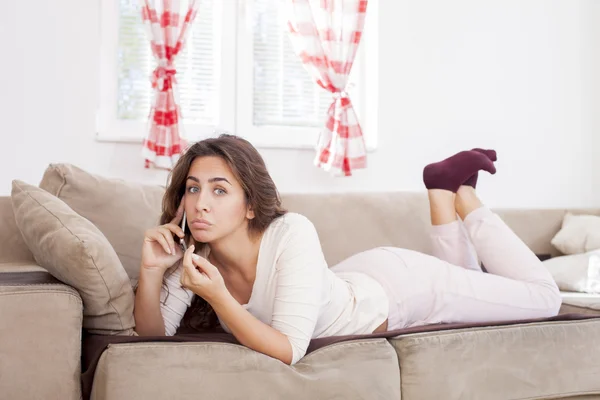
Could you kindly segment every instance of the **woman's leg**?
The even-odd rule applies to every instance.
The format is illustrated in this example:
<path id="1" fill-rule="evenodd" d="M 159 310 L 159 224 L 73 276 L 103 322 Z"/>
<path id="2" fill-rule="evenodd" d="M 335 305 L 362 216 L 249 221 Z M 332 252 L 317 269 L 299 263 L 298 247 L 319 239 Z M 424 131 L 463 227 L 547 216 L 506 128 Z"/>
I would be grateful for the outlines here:
<path id="1" fill-rule="evenodd" d="M 546 284 L 552 288 L 557 288 L 550 274 L 538 258 L 520 238 L 495 214 L 483 205 L 472 188 L 466 188 L 457 196 L 456 207 L 458 215 L 463 219 L 465 226 L 478 255 L 490 273 L 522 281 L 535 282 Z"/>
<path id="2" fill-rule="evenodd" d="M 432 227 L 430 235 L 432 245 L 433 255 L 452 264 L 477 271 L 482 271 L 472 244 L 469 238 L 462 221 L 458 220 L 456 216 L 455 202 L 461 189 L 457 190 L 457 194 L 444 190 L 434 189 L 428 191 Z"/>
<path id="3" fill-rule="evenodd" d="M 395 248 L 386 248 L 390 252 L 394 252 L 398 258 L 395 262 L 390 260 L 388 265 L 378 265 L 376 269 L 381 269 L 386 274 L 385 283 L 395 284 L 392 290 L 386 290 L 391 301 L 388 330 L 392 330 L 428 324 L 445 323 L 472 323 L 544 318 L 555 316 L 558 312 L 561 302 L 560 294 L 551 277 L 543 276 L 547 273 L 536 265 L 518 264 L 524 269 L 537 271 L 532 277 L 525 277 L 521 280 L 467 269 L 454 265 L 435 257 L 411 250 Z"/>
<path id="4" fill-rule="evenodd" d="M 470 151 L 462 151 L 442 161 L 427 165 L 423 172 L 423 179 L 428 191 L 432 226 L 431 237 L 434 255 L 443 260 L 464 268 L 482 272 L 475 252 L 462 223 L 456 218 L 455 200 L 458 196 L 457 194 L 463 186 L 476 187 L 478 171 L 484 170 L 495 174 L 495 167 L 493 163 L 497 158 L 496 151 L 477 148 Z"/>
<path id="5" fill-rule="evenodd" d="M 552 277 L 537 257 L 498 216 L 485 207 L 477 197 L 474 189 L 464 189 L 456 199 L 458 215 L 462 218 L 476 251 L 489 273 L 485 274 L 467 270 L 445 263 L 440 263 L 411 254 L 405 255 L 405 263 L 418 264 L 419 257 L 425 265 L 419 265 L 420 271 L 414 268 L 415 273 L 423 276 L 414 278 L 421 281 L 428 279 L 433 280 L 433 298 L 425 312 L 414 318 L 417 322 L 422 317 L 421 323 L 450 322 L 478 322 L 549 317 L 557 314 L 561 304 L 560 292 Z M 411 302 L 418 301 L 419 296 L 415 296 Z M 413 304 L 418 310 L 419 304 Z"/>
<path id="6" fill-rule="evenodd" d="M 498 216 L 482 205 L 473 188 L 463 187 L 469 177 L 482 168 L 495 173 L 492 161 L 471 151 L 459 153 L 441 162 L 428 165 L 423 172 L 424 182 L 430 194 L 432 225 L 452 224 L 456 219 L 456 215 L 452 215 L 450 201 L 455 200 L 455 209 L 464 224 L 478 255 L 490 273 L 486 274 L 460 267 L 438 258 L 405 249 L 392 249 L 398 256 L 404 268 L 390 269 L 390 281 L 395 275 L 396 291 L 392 295 L 403 318 L 395 318 L 409 326 L 429 323 L 450 322 L 477 322 L 510 320 L 547 317 L 557 315 L 561 302 L 560 293 L 552 277 L 535 255 Z M 390 326 L 391 330 L 403 326 Z"/>

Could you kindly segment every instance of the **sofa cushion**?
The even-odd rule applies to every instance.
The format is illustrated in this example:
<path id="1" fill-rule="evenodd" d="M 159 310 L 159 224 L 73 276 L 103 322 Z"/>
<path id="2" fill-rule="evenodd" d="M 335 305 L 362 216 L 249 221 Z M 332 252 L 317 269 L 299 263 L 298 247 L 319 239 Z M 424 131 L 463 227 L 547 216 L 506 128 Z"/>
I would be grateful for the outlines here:
<path id="1" fill-rule="evenodd" d="M 332 266 L 352 255 L 362 251 L 381 246 L 391 246 L 405 248 L 431 254 L 429 202 L 425 190 L 420 192 L 344 193 L 328 193 L 282 194 L 282 204 L 290 211 L 302 214 L 312 221 L 318 232 L 327 262 Z M 564 209 L 493 209 L 535 254 L 561 255 L 550 243 L 551 238 L 560 230 L 565 212 Z M 575 214 L 600 214 L 600 209 L 572 209 Z"/>
<path id="2" fill-rule="evenodd" d="M 68 164 L 51 164 L 45 172 L 39 186 L 61 199 L 75 211 L 93 223 L 105 236 L 116 252 L 133 284 L 138 280 L 143 240 L 145 230 L 158 224 L 161 212 L 162 198 L 164 194 L 164 188 L 160 186 L 145 185 L 129 182 L 119 179 L 111 179 L 89 173 L 75 166 Z"/>
<path id="3" fill-rule="evenodd" d="M 496 327 L 462 329 L 458 330 L 432 333 L 422 333 L 402 336 L 389 340 L 397 351 L 400 367 L 403 400 L 426 399 L 530 399 L 553 399 L 588 394 L 600 394 L 600 363 L 600 348 L 597 344 L 597 333 L 600 328 L 600 318 L 574 321 L 559 321 Z"/>
<path id="4" fill-rule="evenodd" d="M 131 399 L 154 399 L 173 398 L 174 394 L 177 399 L 315 399 L 400 399 L 400 384 L 397 355 L 386 339 L 369 339 L 332 345 L 309 354 L 292 367 L 277 360 L 239 345 L 224 343 L 137 343 L 111 345 L 101 356 L 95 374 L 91 396 L 92 400 Z"/>
<path id="5" fill-rule="evenodd" d="M 430 228 L 429 205 L 425 192 L 400 192 L 398 193 L 333 193 L 311 194 L 285 194 L 281 195 L 283 206 L 290 211 L 299 213 L 311 220 L 317 229 L 325 257 L 330 267 L 352 255 L 378 246 L 393 246 L 411 249 L 431 254 L 431 247 L 429 233 Z"/>
<path id="6" fill-rule="evenodd" d="M 16 225 L 11 199 L 9 196 L 2 196 L 0 199 L 0 220 L 2 223 L 0 226 L 0 243 L 3 243 L 0 247 L 0 263 L 26 263 L 34 261 L 33 256 L 24 241 Z"/>
<path id="7" fill-rule="evenodd" d="M 559 288 L 563 291 L 574 292 L 593 293 L 600 294 L 600 250 L 584 253 L 561 256 L 552 258 L 544 261 L 544 265 L 552 275 Z"/>
<path id="8" fill-rule="evenodd" d="M 159 342 L 163 344 L 169 343 L 173 344 L 177 343 L 189 345 L 201 343 L 239 345 L 235 337 L 220 330 L 198 330 L 189 327 L 179 330 L 175 336 L 137 336 L 133 337 L 96 335 L 88 334 L 84 336 L 82 347 L 83 351 L 82 358 L 83 365 L 82 384 L 84 395 L 84 400 L 88 398 L 96 376 L 96 369 L 106 350 L 118 344 L 125 345 L 141 345 L 145 343 L 151 346 Z M 389 339 L 407 335 L 426 333 L 434 334 L 444 331 L 455 331 L 469 329 L 499 328 L 506 326 L 529 326 L 533 324 L 543 324 L 552 321 L 570 322 L 577 323 L 592 319 L 600 319 L 600 311 L 587 310 L 583 313 L 578 309 L 565 309 L 561 308 L 560 313 L 556 317 L 527 320 L 479 323 L 463 323 L 424 325 L 367 335 L 351 335 L 320 338 L 311 340 L 305 358 L 312 354 L 342 343 L 371 341 L 371 340 L 385 338 Z M 290 368 L 296 368 L 300 363 Z M 106 364 L 101 365 L 106 368 Z"/>
<path id="9" fill-rule="evenodd" d="M 600 217 L 593 215 L 576 215 L 569 212 L 565 214 L 560 231 L 555 235 L 551 241 L 552 245 L 565 254 L 576 254 L 583 253 L 594 250 L 600 249 Z"/>
<path id="10" fill-rule="evenodd" d="M 33 254 L 36 262 L 58 279 L 77 289 L 83 299 L 84 309 L 83 327 L 96 333 L 129 335 L 133 333 L 134 321 L 133 314 L 134 296 L 128 277 L 116 254 L 102 233 L 89 221 L 77 214 L 62 201 L 49 193 L 34 186 L 15 180 L 12 187 L 12 200 L 16 223 L 26 243 Z"/>

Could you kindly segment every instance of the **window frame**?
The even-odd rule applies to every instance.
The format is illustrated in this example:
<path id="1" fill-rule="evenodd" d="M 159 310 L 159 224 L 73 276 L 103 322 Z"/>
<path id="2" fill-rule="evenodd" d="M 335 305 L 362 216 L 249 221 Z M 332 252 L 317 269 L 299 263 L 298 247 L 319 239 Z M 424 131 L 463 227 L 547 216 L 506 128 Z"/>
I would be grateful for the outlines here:
<path id="1" fill-rule="evenodd" d="M 253 65 L 252 48 L 252 32 L 247 31 L 251 25 L 248 21 L 252 8 L 252 0 L 222 0 L 214 3 L 219 4 L 218 16 L 221 20 L 220 37 L 215 39 L 220 42 L 220 68 L 215 68 L 219 75 L 216 82 L 219 88 L 219 111 L 217 124 L 213 126 L 183 122 L 183 137 L 191 142 L 213 136 L 216 131 L 229 131 L 245 137 L 257 147 L 270 148 L 315 149 L 321 128 L 286 126 L 253 126 L 253 68 L 237 68 L 238 65 Z M 148 127 L 148 122 L 117 120 L 117 97 L 118 83 L 117 60 L 119 8 L 119 0 L 100 1 L 100 94 L 96 116 L 96 140 L 103 142 L 117 142 L 142 143 Z M 353 73 L 356 77 L 356 86 L 349 89 L 349 93 L 360 121 L 368 152 L 377 149 L 377 36 L 377 0 L 369 3 L 367 21 L 372 27 L 362 39 L 353 68 Z"/>
<path id="2" fill-rule="evenodd" d="M 148 128 L 148 121 L 126 121 L 117 119 L 117 102 L 118 80 L 117 62 L 118 34 L 118 0 L 101 1 L 100 70 L 100 98 L 97 111 L 96 132 L 96 140 L 110 142 L 125 142 L 142 143 Z M 228 29 L 225 23 L 227 16 L 235 13 L 235 6 L 232 1 L 215 2 L 217 6 L 215 13 L 221 20 L 219 37 L 214 39 L 219 42 L 221 57 L 216 63 L 215 71 L 220 74 L 215 77 L 216 84 L 219 89 L 219 111 L 216 125 L 211 125 L 183 122 L 182 136 L 186 139 L 192 141 L 211 136 L 217 130 L 235 131 L 235 109 L 230 106 L 235 94 L 235 83 L 233 78 L 235 74 L 235 33 Z M 150 85 L 150 75 L 147 83 Z"/>

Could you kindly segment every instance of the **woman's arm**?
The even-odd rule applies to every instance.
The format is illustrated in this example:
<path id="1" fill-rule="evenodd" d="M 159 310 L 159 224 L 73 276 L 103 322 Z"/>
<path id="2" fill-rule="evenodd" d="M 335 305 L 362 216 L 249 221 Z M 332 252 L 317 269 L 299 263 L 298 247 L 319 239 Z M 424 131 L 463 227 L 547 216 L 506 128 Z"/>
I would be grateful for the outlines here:
<path id="1" fill-rule="evenodd" d="M 302 216 L 294 215 L 288 231 L 282 232 L 283 249 L 275 266 L 277 270 L 277 278 L 271 326 L 265 324 L 253 316 L 236 301 L 226 289 L 218 269 L 204 258 L 192 255 L 193 249 L 189 249 L 184 256 L 184 272 L 182 276 L 182 284 L 209 302 L 217 314 L 240 343 L 252 349 L 278 359 L 287 364 L 294 364 L 304 356 L 315 329 L 320 309 L 324 274 L 327 268 L 316 231 L 312 223 Z"/>
<path id="2" fill-rule="evenodd" d="M 293 355 L 292 347 L 286 335 L 267 325 L 253 316 L 229 294 L 220 299 L 211 303 L 214 310 L 238 341 L 243 345 L 262 353 L 277 359 L 289 365 L 292 363 Z"/>
<path id="3" fill-rule="evenodd" d="M 173 336 L 179 327 L 185 313 L 191 304 L 194 295 L 192 291 L 181 287 L 181 274 L 184 266 L 180 265 L 171 273 L 167 273 L 164 280 L 166 285 L 163 286 L 163 273 L 160 271 L 141 269 L 139 282 L 135 300 L 134 316 L 136 321 L 136 332 L 141 336 Z"/>
<path id="4" fill-rule="evenodd" d="M 256 318 L 235 300 L 228 291 L 221 275 L 217 268 L 204 258 L 192 253 L 195 246 L 191 246 L 184 255 L 183 270 L 180 278 L 182 286 L 189 289 L 206 300 L 238 341 L 244 346 L 277 359 L 289 365 L 293 360 L 293 352 L 291 344 L 286 336 Z"/>
<path id="5" fill-rule="evenodd" d="M 179 260 L 183 254 L 182 250 L 174 242 L 173 233 L 182 239 L 185 232 L 178 226 L 183 216 L 183 199 L 175 216 L 170 223 L 165 224 L 146 230 L 144 237 L 139 279 L 135 297 L 134 310 L 134 316 L 136 324 L 136 331 L 139 335 L 146 336 L 150 335 L 157 336 L 170 335 L 174 334 L 187 307 L 191 301 L 192 294 L 179 287 L 179 276 L 178 274 L 174 284 L 171 275 L 167 276 L 167 285 L 170 292 L 184 291 L 183 295 L 169 297 L 170 304 L 162 304 L 161 300 L 165 293 L 162 283 L 165 272 Z M 183 303 L 178 299 L 190 297 L 188 304 Z"/>
<path id="6" fill-rule="evenodd" d="M 286 214 L 287 229 L 283 234 L 283 248 L 275 266 L 277 273 L 277 277 L 271 326 L 288 338 L 292 348 L 292 365 L 304 356 L 313 336 L 320 312 L 323 299 L 323 287 L 325 280 L 325 275 L 328 269 L 317 232 L 313 224 L 304 216 L 297 214 Z"/>
<path id="7" fill-rule="evenodd" d="M 141 336 L 165 336 L 165 328 L 160 308 L 160 297 L 163 275 L 163 271 L 140 268 L 140 275 L 135 298 L 134 315 L 136 326 L 135 331 Z"/>

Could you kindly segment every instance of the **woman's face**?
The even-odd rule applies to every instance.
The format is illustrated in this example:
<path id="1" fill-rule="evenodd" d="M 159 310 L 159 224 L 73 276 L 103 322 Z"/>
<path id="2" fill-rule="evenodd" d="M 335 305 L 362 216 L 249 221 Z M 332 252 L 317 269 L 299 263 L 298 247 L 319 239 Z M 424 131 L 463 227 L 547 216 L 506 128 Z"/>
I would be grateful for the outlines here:
<path id="1" fill-rule="evenodd" d="M 247 230 L 247 220 L 254 218 L 254 214 L 248 210 L 243 189 L 229 166 L 222 158 L 214 156 L 196 157 L 192 163 L 185 184 L 184 206 L 187 216 L 187 223 L 195 240 L 199 242 L 208 243 L 224 238 L 240 229 Z"/>

